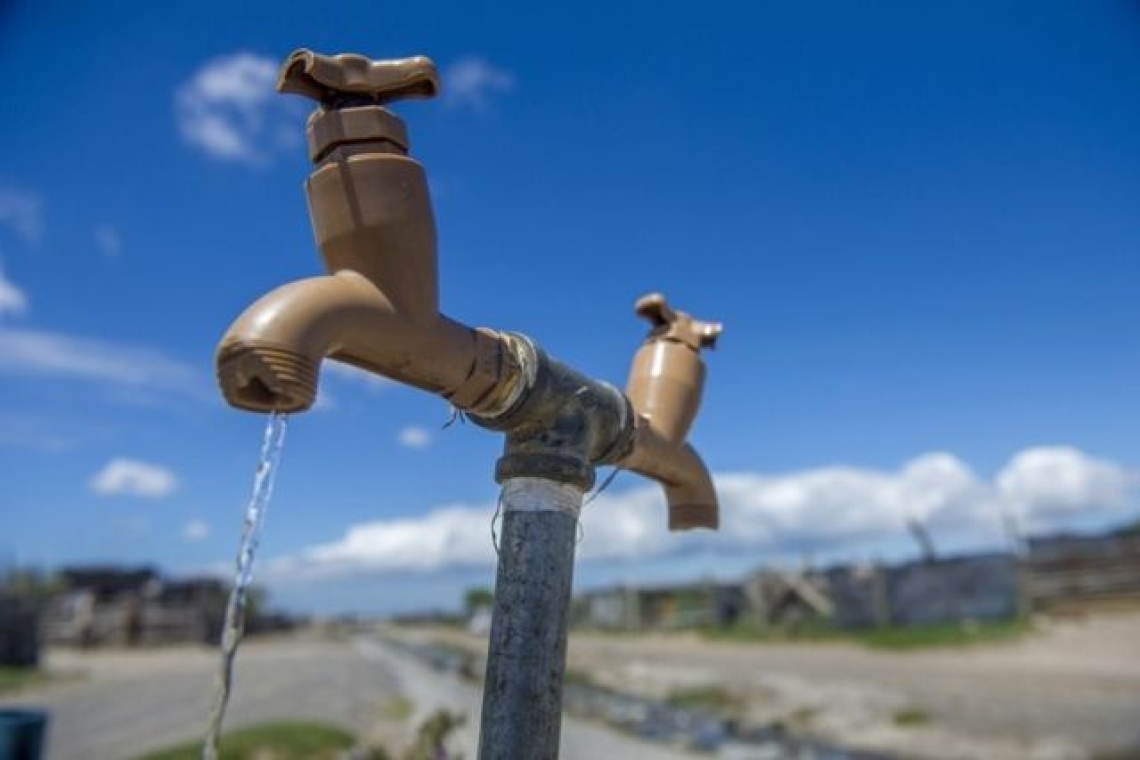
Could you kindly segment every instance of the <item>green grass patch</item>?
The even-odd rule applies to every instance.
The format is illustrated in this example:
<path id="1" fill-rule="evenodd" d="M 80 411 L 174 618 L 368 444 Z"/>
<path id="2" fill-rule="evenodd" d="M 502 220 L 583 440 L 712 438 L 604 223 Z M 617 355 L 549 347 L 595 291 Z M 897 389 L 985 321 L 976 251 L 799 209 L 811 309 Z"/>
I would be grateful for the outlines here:
<path id="1" fill-rule="evenodd" d="M 220 743 L 220 760 L 335 760 L 355 743 L 353 736 L 340 728 L 315 722 L 284 721 L 256 725 L 226 733 Z M 146 755 L 138 760 L 197 760 L 201 757 L 202 743 L 198 741 L 165 749 Z M 385 756 L 377 753 L 377 760 Z"/>
<path id="2" fill-rule="evenodd" d="M 676 690 L 670 693 L 666 699 L 667 704 L 678 708 L 707 710 L 718 713 L 726 713 L 736 711 L 741 705 L 741 699 L 722 687 L 714 686 L 701 686 Z"/>
<path id="3" fill-rule="evenodd" d="M 821 620 L 791 629 L 772 626 L 761 626 L 754 623 L 743 623 L 727 628 L 706 628 L 699 631 L 705 638 L 720 641 L 763 644 L 816 643 L 856 643 L 872 649 L 898 651 L 942 647 L 952 647 L 1014 640 L 1031 632 L 1032 626 L 1024 618 L 1002 621 L 993 621 L 886 627 L 860 630 L 841 630 Z"/>
<path id="4" fill-rule="evenodd" d="M 1013 640 L 1029 632 L 1031 627 L 1027 620 L 1017 619 L 1005 621 L 996 621 L 883 628 L 862 632 L 858 636 L 859 641 L 870 648 L 896 651 L 940 647 L 956 647 Z"/>
<path id="5" fill-rule="evenodd" d="M 386 701 L 383 707 L 384 717 L 388 719 L 402 722 L 407 720 L 414 714 L 414 705 L 408 698 L 401 696 L 395 696 Z"/>
<path id="6" fill-rule="evenodd" d="M 578 668 L 567 668 L 564 675 L 564 682 L 569 685 L 588 686 L 597 686 L 596 681 L 590 672 L 586 670 Z"/>
<path id="7" fill-rule="evenodd" d="M 30 667 L 0 666 L 0 693 L 17 690 L 26 687 L 42 684 L 50 680 L 50 676 L 40 668 Z"/>
<path id="8" fill-rule="evenodd" d="M 894 713 L 893 718 L 894 724 L 901 727 L 915 727 L 925 725 L 930 722 L 930 717 L 928 713 L 919 708 L 905 708 Z"/>

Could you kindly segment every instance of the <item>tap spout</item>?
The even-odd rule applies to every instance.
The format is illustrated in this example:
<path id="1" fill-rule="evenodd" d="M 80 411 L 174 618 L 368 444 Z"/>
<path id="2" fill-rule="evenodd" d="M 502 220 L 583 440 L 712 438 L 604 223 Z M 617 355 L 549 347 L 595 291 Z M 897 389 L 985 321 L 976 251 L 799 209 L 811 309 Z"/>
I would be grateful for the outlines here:
<path id="1" fill-rule="evenodd" d="M 622 466 L 657 480 L 665 487 L 670 530 L 718 527 L 718 502 L 711 478 L 705 465 L 686 439 L 699 408 L 704 385 L 705 369 L 701 351 L 713 347 L 722 330 L 721 324 L 701 321 L 684 312 L 673 309 L 661 294 L 653 293 L 638 300 L 635 311 L 654 325 L 646 341 L 635 354 L 627 385 L 627 392 L 637 416 L 634 445 Z"/>
<path id="2" fill-rule="evenodd" d="M 496 391 L 511 383 L 502 381 L 508 372 L 498 334 L 488 330 L 475 330 L 439 314 L 412 316 L 399 311 L 371 280 L 349 269 L 334 274 L 305 279 L 279 287 L 252 304 L 229 328 L 219 345 L 216 361 L 218 379 L 226 401 L 235 407 L 251 411 L 303 412 L 315 403 L 320 363 L 329 357 L 442 396 L 464 409 L 495 408 Z"/>
<path id="3" fill-rule="evenodd" d="M 636 423 L 633 447 L 619 466 L 633 471 L 657 481 L 664 487 L 668 511 L 668 528 L 673 531 L 701 528 L 717 529 L 719 524 L 718 501 L 712 479 L 706 466 L 693 447 L 688 443 L 675 444 L 660 434 L 645 416 L 639 416 Z"/>

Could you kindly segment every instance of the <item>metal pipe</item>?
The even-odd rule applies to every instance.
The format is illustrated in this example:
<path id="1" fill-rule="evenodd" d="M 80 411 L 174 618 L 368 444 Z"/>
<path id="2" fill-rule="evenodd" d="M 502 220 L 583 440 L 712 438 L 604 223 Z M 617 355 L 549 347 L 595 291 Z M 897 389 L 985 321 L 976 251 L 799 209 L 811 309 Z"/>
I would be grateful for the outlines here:
<path id="1" fill-rule="evenodd" d="M 521 477 L 504 480 L 500 505 L 503 517 L 483 701 L 478 759 L 483 760 L 552 760 L 558 757 L 569 606 L 579 511 L 584 490 L 576 485 L 541 478 Z"/>

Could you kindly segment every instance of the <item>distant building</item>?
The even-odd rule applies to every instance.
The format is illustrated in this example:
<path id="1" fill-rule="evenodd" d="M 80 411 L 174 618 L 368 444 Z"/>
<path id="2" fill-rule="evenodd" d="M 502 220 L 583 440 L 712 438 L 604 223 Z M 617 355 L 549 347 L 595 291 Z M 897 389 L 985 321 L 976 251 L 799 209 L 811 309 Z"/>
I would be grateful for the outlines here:
<path id="1" fill-rule="evenodd" d="M 1099 535 L 1081 535 L 1063 534 L 1029 538 L 1023 562 L 1023 573 L 1026 597 L 1034 610 L 1059 610 L 1122 605 L 1134 606 L 1140 599 L 1140 529 L 1136 525 Z"/>
<path id="2" fill-rule="evenodd" d="M 793 630 L 818 621 L 844 628 L 860 628 L 891 625 L 912 625 L 1006 619 L 1018 615 L 1020 600 L 1016 557 L 1006 554 L 982 554 L 911 562 L 889 567 L 874 565 L 838 566 L 819 571 L 757 570 L 740 583 L 698 583 L 648 587 L 623 586 L 586 592 L 574 599 L 573 620 L 576 625 L 606 630 L 663 630 L 732 625 L 740 620 Z"/>
<path id="3" fill-rule="evenodd" d="M 152 568 L 87 567 L 63 569 L 59 574 L 64 590 L 47 604 L 41 623 L 43 637 L 46 643 L 77 646 L 138 646 L 177 643 L 214 643 L 217 639 L 223 622 L 227 591 L 225 584 L 214 578 L 165 580 Z"/>
<path id="4" fill-rule="evenodd" d="M 842 628 L 859 628 L 890 625 L 899 626 L 1007 619 L 1018 615 L 1020 598 L 1016 558 L 1009 554 L 994 553 L 921 560 L 893 566 L 866 565 L 833 567 L 824 572 L 834 606 L 833 624 Z"/>
<path id="5" fill-rule="evenodd" d="M 577 597 L 574 602 L 572 616 L 575 625 L 606 630 L 667 630 L 698 627 L 731 625 L 739 618 L 746 606 L 743 589 L 740 584 L 708 582 L 699 582 L 691 584 L 665 585 L 649 587 L 620 586 L 588 592 Z"/>
<path id="6" fill-rule="evenodd" d="M 1135 606 L 1140 600 L 1140 523 L 1100 535 L 1060 534 L 1029 539 L 1024 556 L 1003 552 L 941 557 L 936 554 L 929 536 L 923 532 L 923 559 L 888 566 L 876 564 L 841 565 L 819 570 L 759 569 L 739 584 L 697 583 L 642 587 L 620 586 L 586 592 L 574 598 L 571 618 L 576 625 L 606 630 L 664 630 L 734 624 L 738 620 L 747 620 L 760 625 L 793 629 L 817 621 L 846 629 L 1006 620 L 1033 610 L 1086 609 L 1091 606 L 1120 605 Z"/>
<path id="7" fill-rule="evenodd" d="M 38 664 L 40 644 L 37 626 L 39 604 L 33 599 L 23 595 L 0 592 L 0 666 L 32 667 Z"/>
<path id="8" fill-rule="evenodd" d="M 751 573 L 743 584 L 748 616 L 759 625 L 795 628 L 805 623 L 818 620 L 828 620 L 834 615 L 834 607 L 826 578 L 817 572 L 764 569 Z"/>

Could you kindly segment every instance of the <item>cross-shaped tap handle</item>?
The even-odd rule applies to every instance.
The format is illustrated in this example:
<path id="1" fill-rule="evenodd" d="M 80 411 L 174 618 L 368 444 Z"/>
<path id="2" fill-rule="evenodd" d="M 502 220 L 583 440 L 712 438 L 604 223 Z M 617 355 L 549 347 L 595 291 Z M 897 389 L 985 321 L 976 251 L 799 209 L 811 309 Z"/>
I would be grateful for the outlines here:
<path id="1" fill-rule="evenodd" d="M 653 293 L 639 298 L 634 308 L 637 314 L 647 319 L 653 326 L 650 338 L 673 340 L 681 342 L 693 349 L 714 348 L 717 339 L 723 330 L 723 326 L 719 323 L 701 321 L 684 312 L 674 310 L 661 293 Z"/>
<path id="2" fill-rule="evenodd" d="M 436 95 L 440 88 L 439 77 L 433 62 L 425 56 L 375 61 L 359 54 L 322 55 L 306 49 L 300 49 L 291 54 L 283 64 L 277 84 L 278 92 L 298 94 L 315 100 L 327 109 L 345 106 L 370 104 L 381 105 L 395 100 L 407 98 L 429 98 Z"/>

